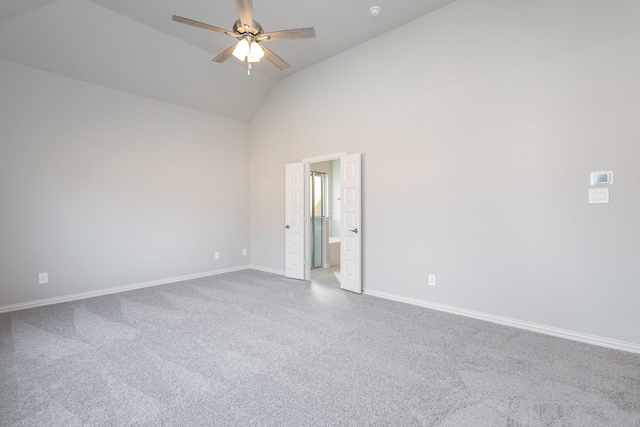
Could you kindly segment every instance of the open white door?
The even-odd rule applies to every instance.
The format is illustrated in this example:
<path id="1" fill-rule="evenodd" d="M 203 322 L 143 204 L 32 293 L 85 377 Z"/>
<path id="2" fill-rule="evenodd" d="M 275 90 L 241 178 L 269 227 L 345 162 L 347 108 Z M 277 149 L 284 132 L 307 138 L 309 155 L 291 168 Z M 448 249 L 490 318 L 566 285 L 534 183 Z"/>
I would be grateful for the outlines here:
<path id="1" fill-rule="evenodd" d="M 285 277 L 304 280 L 305 270 L 305 223 L 304 219 L 305 169 L 304 163 L 294 163 L 292 164 L 286 164 L 285 172 L 286 176 L 286 182 L 285 195 L 286 199 L 285 214 L 285 252 L 286 256 L 285 263 Z"/>
<path id="2" fill-rule="evenodd" d="M 361 153 L 357 153 L 340 157 L 341 167 L 342 193 L 341 198 L 341 244 L 340 255 L 341 259 L 340 274 L 340 281 L 342 289 L 358 293 L 362 293 L 361 265 Z"/>

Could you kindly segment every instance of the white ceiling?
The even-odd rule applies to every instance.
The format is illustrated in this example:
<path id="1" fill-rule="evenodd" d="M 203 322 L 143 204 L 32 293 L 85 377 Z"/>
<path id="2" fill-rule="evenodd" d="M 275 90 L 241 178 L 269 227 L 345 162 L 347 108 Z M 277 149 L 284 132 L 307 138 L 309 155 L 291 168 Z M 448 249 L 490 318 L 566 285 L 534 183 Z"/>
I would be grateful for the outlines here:
<path id="1" fill-rule="evenodd" d="M 0 0 L 0 59 L 6 60 L 125 91 L 243 121 L 249 121 L 279 80 L 455 1 L 447 0 L 254 0 L 254 19 L 260 22 L 266 32 L 313 26 L 317 35 L 317 39 L 269 42 L 268 46 L 292 66 L 287 71 L 281 71 L 265 60 L 253 66 L 251 76 L 247 76 L 246 65 L 233 58 L 223 64 L 211 62 L 212 58 L 232 44 L 234 39 L 225 35 L 173 22 L 170 17 L 175 14 L 230 30 L 238 15 L 235 0 Z M 383 9 L 378 17 L 372 17 L 367 10 L 374 5 Z"/>

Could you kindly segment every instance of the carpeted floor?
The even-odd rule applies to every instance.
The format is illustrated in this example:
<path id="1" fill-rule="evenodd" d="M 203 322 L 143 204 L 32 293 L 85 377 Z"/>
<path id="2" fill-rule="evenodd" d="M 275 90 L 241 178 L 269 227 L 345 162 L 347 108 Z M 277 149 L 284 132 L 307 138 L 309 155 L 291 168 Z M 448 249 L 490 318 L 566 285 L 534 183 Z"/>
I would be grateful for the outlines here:
<path id="1" fill-rule="evenodd" d="M 316 284 L 326 285 L 327 286 L 340 287 L 340 283 L 339 279 L 340 273 L 340 265 L 336 265 L 328 268 L 320 268 L 311 270 L 311 281 Z"/>
<path id="2" fill-rule="evenodd" d="M 0 426 L 109 426 L 132 425 L 167 426 L 324 426 L 329 425 L 434 426 L 640 426 L 640 355 L 611 350 L 348 292 L 331 285 L 290 280 L 271 274 L 250 270 L 0 315 Z"/>

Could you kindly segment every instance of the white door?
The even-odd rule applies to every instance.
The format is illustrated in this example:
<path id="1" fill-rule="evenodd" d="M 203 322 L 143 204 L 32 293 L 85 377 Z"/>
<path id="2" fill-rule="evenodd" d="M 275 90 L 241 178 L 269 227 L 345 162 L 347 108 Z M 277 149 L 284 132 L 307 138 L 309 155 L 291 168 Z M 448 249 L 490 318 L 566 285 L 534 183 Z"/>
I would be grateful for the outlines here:
<path id="1" fill-rule="evenodd" d="M 285 195 L 286 199 L 285 214 L 285 252 L 286 256 L 285 263 L 285 277 L 304 280 L 305 268 L 305 222 L 304 220 L 305 168 L 303 163 L 294 163 L 292 164 L 286 164 L 285 172 L 286 176 L 286 182 Z"/>
<path id="2" fill-rule="evenodd" d="M 341 178 L 342 184 L 341 207 L 341 218 L 340 281 L 342 289 L 358 293 L 362 293 L 361 268 L 361 238 L 362 234 L 361 223 L 361 153 L 341 156 Z"/>

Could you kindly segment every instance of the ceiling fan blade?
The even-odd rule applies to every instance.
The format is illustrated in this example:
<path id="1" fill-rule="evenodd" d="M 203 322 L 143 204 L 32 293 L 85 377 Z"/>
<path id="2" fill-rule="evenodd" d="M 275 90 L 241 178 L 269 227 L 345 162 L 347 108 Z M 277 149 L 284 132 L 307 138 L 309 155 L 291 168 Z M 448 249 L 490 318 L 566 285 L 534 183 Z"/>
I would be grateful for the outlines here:
<path id="1" fill-rule="evenodd" d="M 222 63 L 229 59 L 232 55 L 235 48 L 236 48 L 236 44 L 234 44 L 222 52 L 211 61 Z"/>
<path id="2" fill-rule="evenodd" d="M 224 34 L 230 35 L 236 38 L 235 34 L 227 30 L 208 24 L 186 18 L 177 15 L 173 15 L 172 19 L 173 21 L 185 24 L 204 29 Z"/>
<path id="3" fill-rule="evenodd" d="M 311 27 L 306 28 L 294 29 L 272 32 L 259 35 L 258 40 L 263 41 L 276 41 L 283 40 L 306 39 L 312 39 L 316 38 L 315 28 Z"/>
<path id="4" fill-rule="evenodd" d="M 290 67 L 290 65 L 277 55 L 269 49 L 266 47 L 261 45 L 261 46 L 264 51 L 264 57 L 277 67 L 278 69 L 282 71 Z"/>
<path id="5" fill-rule="evenodd" d="M 238 12 L 239 14 L 240 20 L 243 26 L 248 26 L 250 29 L 253 25 L 252 8 L 252 0 L 236 0 Z"/>

